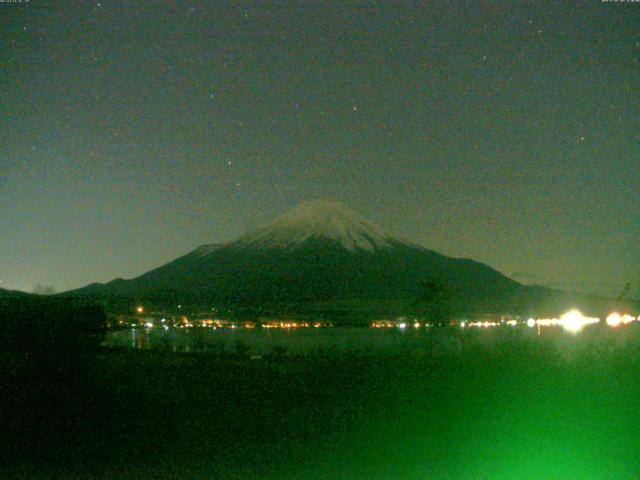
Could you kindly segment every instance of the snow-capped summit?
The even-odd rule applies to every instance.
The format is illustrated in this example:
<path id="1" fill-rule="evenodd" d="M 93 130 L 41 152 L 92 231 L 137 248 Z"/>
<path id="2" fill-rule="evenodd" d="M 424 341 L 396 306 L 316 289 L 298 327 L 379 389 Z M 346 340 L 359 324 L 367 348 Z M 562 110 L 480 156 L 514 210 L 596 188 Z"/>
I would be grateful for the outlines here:
<path id="1" fill-rule="evenodd" d="M 338 202 L 325 200 L 315 200 L 306 202 L 276 218 L 270 225 L 243 236 L 237 242 L 244 246 L 268 246 L 294 248 L 311 239 L 330 240 L 337 242 L 350 252 L 360 249 L 372 252 L 378 249 L 390 248 L 396 242 L 379 227 Z"/>
<path id="2" fill-rule="evenodd" d="M 425 285 L 436 284 L 455 291 L 459 303 L 466 311 L 487 309 L 502 311 L 529 305 L 541 292 L 518 284 L 488 266 L 470 260 L 450 258 L 414 244 L 395 239 L 374 224 L 337 202 L 317 200 L 307 202 L 276 218 L 271 224 L 228 243 L 204 245 L 168 263 L 132 279 L 90 285 L 71 294 L 167 302 L 192 302 L 199 305 L 215 304 L 247 307 L 261 313 L 263 308 L 286 315 L 297 312 L 306 315 L 313 312 L 323 318 L 332 318 L 346 322 L 350 319 L 399 314 L 401 305 L 420 305 L 429 299 L 424 294 Z"/>

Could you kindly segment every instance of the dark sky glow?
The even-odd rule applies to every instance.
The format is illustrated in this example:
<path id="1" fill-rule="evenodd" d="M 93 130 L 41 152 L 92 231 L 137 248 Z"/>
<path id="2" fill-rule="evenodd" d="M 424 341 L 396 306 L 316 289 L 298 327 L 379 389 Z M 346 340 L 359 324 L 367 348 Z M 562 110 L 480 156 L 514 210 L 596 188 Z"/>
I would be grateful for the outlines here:
<path id="1" fill-rule="evenodd" d="M 0 222 L 0 287 L 30 290 L 40 282 L 65 290 L 92 282 L 139 275 L 202 244 L 228 240 L 311 197 L 337 199 L 395 234 L 448 255 L 481 260 L 520 281 L 609 293 L 632 281 L 639 290 L 640 206 L 640 4 L 600 2 L 429 2 L 418 5 L 404 3 L 302 2 L 285 6 L 265 6 L 266 2 L 92 2 L 82 5 L 34 0 L 27 3 L 0 3 Z"/>

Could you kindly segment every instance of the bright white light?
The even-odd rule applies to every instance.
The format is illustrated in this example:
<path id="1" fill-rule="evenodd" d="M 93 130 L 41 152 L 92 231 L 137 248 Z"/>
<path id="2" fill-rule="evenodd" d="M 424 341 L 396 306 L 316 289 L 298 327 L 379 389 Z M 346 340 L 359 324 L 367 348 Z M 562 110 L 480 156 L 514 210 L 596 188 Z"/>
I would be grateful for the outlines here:
<path id="1" fill-rule="evenodd" d="M 598 318 L 584 316 L 580 311 L 574 309 L 567 312 L 560 318 L 558 323 L 566 330 L 572 333 L 577 333 L 583 329 L 586 325 L 600 322 Z"/>
<path id="2" fill-rule="evenodd" d="M 415 322 L 413 326 L 415 327 L 413 328 L 420 328 L 420 324 L 419 322 Z"/>
<path id="3" fill-rule="evenodd" d="M 138 306 L 136 310 L 139 313 L 143 313 L 144 311 L 143 307 L 142 306 Z"/>
<path id="4" fill-rule="evenodd" d="M 398 327 L 401 329 L 405 329 L 407 325 L 405 324 L 407 323 L 401 323 L 397 325 L 399 326 Z"/>
<path id="5" fill-rule="evenodd" d="M 612 312 L 614 313 L 609 314 L 606 319 L 607 324 L 611 327 L 617 327 L 622 323 L 622 319 L 620 314 L 616 312 Z"/>
<path id="6" fill-rule="evenodd" d="M 560 319 L 560 323 L 563 328 L 568 331 L 574 333 L 580 331 L 583 327 L 582 319 L 583 317 L 579 311 L 575 310 L 571 310 L 563 315 Z"/>
<path id="7" fill-rule="evenodd" d="M 607 324 L 611 327 L 617 327 L 622 324 L 622 325 L 626 325 L 637 320 L 632 315 L 626 314 L 620 314 L 616 312 L 612 312 L 612 313 L 608 315 L 606 320 Z"/>
<path id="8" fill-rule="evenodd" d="M 466 327 L 466 323 L 465 321 L 461 321 L 460 326 L 462 327 L 460 328 L 464 328 Z"/>
<path id="9" fill-rule="evenodd" d="M 559 318 L 550 318 L 536 319 L 530 318 L 527 322 L 527 326 L 532 327 L 536 326 L 543 327 L 561 326 L 565 330 L 573 334 L 580 332 L 586 325 L 598 323 L 601 319 L 597 318 L 584 316 L 578 309 L 572 309 L 564 314 Z"/>
<path id="10" fill-rule="evenodd" d="M 146 325 L 145 326 L 149 328 L 152 328 L 154 326 L 152 322 L 148 322 L 144 324 Z"/>

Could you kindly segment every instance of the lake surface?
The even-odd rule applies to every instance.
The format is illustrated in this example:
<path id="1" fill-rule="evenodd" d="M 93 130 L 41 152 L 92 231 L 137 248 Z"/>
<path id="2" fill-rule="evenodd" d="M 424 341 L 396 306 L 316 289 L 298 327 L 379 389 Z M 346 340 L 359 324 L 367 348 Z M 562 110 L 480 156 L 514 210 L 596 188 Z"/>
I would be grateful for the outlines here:
<path id="1" fill-rule="evenodd" d="M 564 353 L 570 355 L 574 352 L 594 343 L 610 348 L 615 348 L 629 341 L 637 341 L 638 336 L 633 334 L 638 328 L 629 328 L 622 332 L 596 326 L 588 328 L 578 334 L 571 334 L 554 327 L 543 330 L 540 337 L 536 330 L 523 326 L 511 327 L 506 326 L 494 328 L 438 329 L 424 327 L 417 329 L 329 328 L 269 329 L 265 328 L 245 329 L 219 329 L 205 328 L 191 329 L 137 328 L 111 332 L 103 344 L 108 347 L 160 350 L 181 352 L 242 353 L 250 355 L 332 353 L 339 352 L 365 354 L 403 354 L 418 355 L 436 353 L 461 353 L 466 347 L 497 345 L 516 340 L 544 340 L 556 346 Z"/>
<path id="2" fill-rule="evenodd" d="M 279 353 L 301 354 L 325 351 L 336 351 L 369 353 L 379 353 L 395 351 L 407 352 L 424 350 L 432 335 L 426 329 L 402 331 L 398 329 L 340 328 L 263 329 L 190 329 L 136 328 L 110 333 L 104 345 L 111 347 L 128 347 L 138 349 L 163 349 L 188 352 L 207 351 L 221 353 L 234 353 L 240 351 L 256 355 Z"/>
<path id="3" fill-rule="evenodd" d="M 411 480 L 640 479 L 640 409 L 640 328 L 632 324 L 626 328 L 589 327 L 576 336 L 558 328 L 538 329 L 515 327 L 416 330 L 352 328 L 280 330 L 138 329 L 111 332 L 106 345 L 124 347 L 86 353 L 75 358 L 45 361 L 17 376 L 12 367 L 3 369 L 0 420 L 5 420 L 0 457 L 0 478 L 18 479 L 171 480 L 178 478 L 241 480 L 388 480 L 392 478 Z M 181 352 L 240 352 L 245 355 L 194 355 Z M 251 357 L 274 352 L 278 347 L 282 353 L 255 362 Z M 459 355 L 434 355 L 447 349 Z"/>

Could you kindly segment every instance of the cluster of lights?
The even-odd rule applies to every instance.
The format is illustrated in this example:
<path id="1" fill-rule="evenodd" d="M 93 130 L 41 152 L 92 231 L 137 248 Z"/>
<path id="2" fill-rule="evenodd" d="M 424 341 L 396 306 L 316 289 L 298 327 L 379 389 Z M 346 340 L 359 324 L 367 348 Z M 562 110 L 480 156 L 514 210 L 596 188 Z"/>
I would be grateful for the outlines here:
<path id="1" fill-rule="evenodd" d="M 486 321 L 482 321 L 468 322 L 463 321 L 459 324 L 463 329 L 467 326 L 471 327 L 484 328 L 497 327 L 503 325 L 516 326 L 518 322 L 512 319 L 505 322 Z"/>
<path id="2" fill-rule="evenodd" d="M 279 328 L 283 329 L 302 328 L 310 328 L 310 323 L 306 322 L 286 321 L 282 322 L 274 321 L 273 322 L 263 323 L 261 326 L 264 328 Z"/>
<path id="3" fill-rule="evenodd" d="M 406 329 L 410 324 L 406 322 L 401 322 L 399 323 L 391 326 L 396 326 L 400 329 Z M 413 328 L 417 329 L 421 327 L 421 324 L 417 321 L 416 321 L 412 324 Z M 428 326 L 426 323 L 425 326 Z"/>
<path id="4" fill-rule="evenodd" d="M 613 312 L 607 316 L 606 321 L 607 325 L 611 327 L 617 327 L 621 325 L 626 325 L 637 320 L 640 320 L 640 317 L 636 318 L 631 315 L 627 314 L 621 314 L 617 312 Z"/>
<path id="5" fill-rule="evenodd" d="M 468 325 L 470 327 L 486 328 L 499 326 L 501 324 L 497 322 L 483 321 L 478 321 L 476 322 L 469 322 Z"/>
<path id="6" fill-rule="evenodd" d="M 305 322 L 289 321 L 271 321 L 269 322 L 265 322 L 260 325 L 262 328 L 273 329 L 273 328 L 280 329 L 285 329 L 308 328 L 322 328 L 331 327 L 332 325 L 328 323 L 324 322 L 312 322 L 314 323 L 303 321 Z"/>
<path id="7" fill-rule="evenodd" d="M 390 320 L 379 320 L 371 323 L 371 327 L 374 328 L 392 328 L 397 325 L 396 324 L 396 323 Z M 406 323 L 405 326 L 406 328 Z"/>
<path id="8" fill-rule="evenodd" d="M 416 329 L 421 328 L 424 324 L 424 327 L 429 327 L 428 323 L 421 324 L 417 319 L 414 319 L 413 324 L 405 320 L 391 321 L 393 320 L 378 320 L 371 323 L 371 328 L 398 328 L 404 330 L 411 326 Z"/>
<path id="9" fill-rule="evenodd" d="M 184 315 L 177 319 L 173 319 L 168 322 L 166 318 L 162 318 L 159 322 L 151 318 L 140 318 L 129 322 L 125 319 L 118 320 L 118 324 L 122 326 L 129 325 L 133 328 L 138 327 L 144 327 L 149 328 L 161 327 L 168 331 L 169 326 L 180 329 L 203 328 L 209 328 L 213 330 L 222 329 L 254 329 L 258 327 L 269 329 L 275 328 L 280 329 L 317 328 L 328 328 L 333 326 L 330 322 L 318 321 L 313 322 L 305 321 L 291 321 L 293 320 L 280 321 L 276 320 L 263 322 L 245 321 L 238 322 L 230 320 L 214 319 L 210 318 L 200 319 L 190 319 Z M 136 312 L 143 313 L 142 307 L 137 307 Z"/>
<path id="10" fill-rule="evenodd" d="M 574 309 L 565 313 L 559 318 L 550 318 L 536 319 L 530 318 L 527 322 L 528 327 L 539 327 L 560 326 L 565 330 L 572 333 L 578 333 L 587 325 L 599 323 L 600 319 L 595 317 L 589 317 L 582 314 L 579 310 Z"/>
<path id="11" fill-rule="evenodd" d="M 206 328 L 218 329 L 219 328 L 231 328 L 233 329 L 238 327 L 235 323 L 227 320 L 213 319 L 199 319 L 197 320 L 192 320 L 192 324 L 197 327 Z M 253 322 L 242 322 L 240 327 L 250 329 L 255 328 L 256 324 Z M 183 317 L 183 321 L 187 321 L 187 317 Z"/>
<path id="12" fill-rule="evenodd" d="M 587 325 L 599 323 L 600 318 L 584 316 L 578 309 L 572 309 L 558 318 L 543 318 L 539 319 L 529 318 L 526 323 L 529 327 L 544 327 L 559 326 L 570 333 L 578 333 Z M 264 328 L 280 328 L 284 329 L 307 328 L 311 327 L 318 328 L 332 326 L 324 322 L 319 322 L 271 321 L 259 325 Z M 196 326 L 207 327 L 215 329 L 224 327 L 233 328 L 239 327 L 231 322 L 209 319 L 191 322 L 183 315 L 178 328 L 190 328 Z M 627 325 L 636 321 L 640 322 L 640 316 L 636 317 L 626 313 L 611 312 L 606 319 L 607 325 L 614 328 Z M 485 328 L 495 327 L 503 325 L 515 326 L 519 323 L 515 319 L 505 321 L 460 321 L 460 328 L 470 327 Z M 422 325 L 416 320 L 413 324 L 403 321 L 380 320 L 372 322 L 371 328 L 398 328 L 403 330 L 410 326 L 418 329 Z M 240 328 L 255 328 L 256 324 L 252 322 L 244 322 Z M 139 314 L 144 313 L 144 307 L 138 306 L 135 311 Z M 149 321 L 143 325 L 148 328 L 154 327 L 154 323 Z M 164 317 L 160 322 L 165 323 Z M 166 331 L 168 326 L 163 325 Z M 426 322 L 423 326 L 429 326 Z"/>

